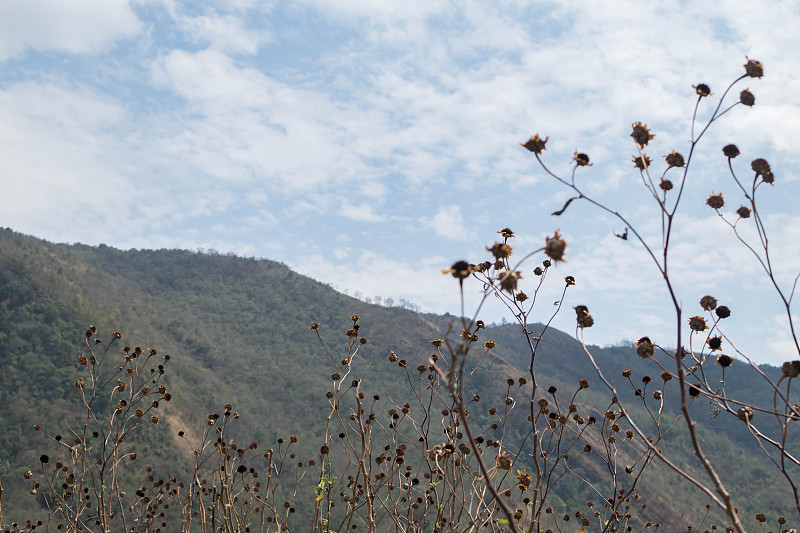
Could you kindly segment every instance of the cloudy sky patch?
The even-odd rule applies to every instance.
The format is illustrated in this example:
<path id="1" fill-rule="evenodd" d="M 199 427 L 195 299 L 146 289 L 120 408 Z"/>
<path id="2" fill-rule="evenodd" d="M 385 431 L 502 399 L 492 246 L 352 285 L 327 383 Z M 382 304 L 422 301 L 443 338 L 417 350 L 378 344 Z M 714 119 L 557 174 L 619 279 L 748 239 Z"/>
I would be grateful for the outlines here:
<path id="1" fill-rule="evenodd" d="M 757 360 L 777 362 L 797 356 L 781 327 L 771 328 L 781 307 L 760 266 L 704 201 L 712 191 L 724 194 L 728 217 L 744 200 L 728 173 L 721 146 L 735 141 L 742 152 L 733 167 L 742 180 L 751 180 L 750 160 L 767 157 L 776 175 L 775 187 L 760 187 L 757 198 L 774 246 L 772 264 L 781 287 L 789 291 L 800 264 L 796 200 L 800 95 L 796 2 L 776 1 L 765 7 L 735 0 L 707 4 L 678 1 L 650 2 L 403 2 L 185 2 L 178 0 L 80 0 L 67 4 L 54 0 L 33 0 L 0 6 L 0 157 L 3 167 L 0 224 L 50 240 L 142 248 L 202 248 L 275 259 L 351 294 L 411 301 L 426 311 L 458 312 L 456 283 L 440 273 L 458 258 L 480 263 L 501 227 L 512 227 L 518 253 L 536 250 L 558 227 L 568 240 L 567 262 L 549 273 L 542 301 L 558 299 L 565 274 L 578 278 L 555 325 L 574 330 L 573 304 L 588 304 L 598 326 L 587 332 L 588 341 L 603 344 L 647 336 L 669 344 L 674 326 L 664 308 L 670 303 L 656 269 L 636 241 L 615 238 L 626 226 L 606 213 L 576 201 L 561 218 L 550 216 L 573 194 L 548 176 L 519 144 L 535 133 L 550 137 L 543 160 L 557 175 L 569 178 L 574 150 L 589 153 L 594 166 L 581 168 L 575 179 L 580 189 L 624 214 L 651 246 L 659 247 L 662 224 L 630 158 L 637 154 L 629 136 L 632 122 L 645 121 L 657 135 L 647 150 L 658 182 L 665 156 L 674 149 L 688 155 L 696 83 L 709 83 L 713 93 L 697 110 L 701 129 L 729 82 L 742 74 L 746 54 L 765 63 L 765 78 L 744 80 L 729 97 L 733 102 L 746 86 L 757 96 L 754 108 L 736 107 L 708 131 L 697 149 L 674 232 L 672 270 L 686 317 L 699 313 L 698 299 L 708 291 L 735 310 L 729 324 Z M 500 305 L 489 302 L 482 312 L 487 322 L 510 318 Z M 480 284 L 467 284 L 469 304 L 479 302 Z M 532 282 L 537 256 L 525 269 L 523 282 Z M 535 317 L 546 321 L 553 309 L 544 305 Z M 757 238 L 745 223 L 738 224 L 747 240 Z M 759 331 L 770 331 L 767 354 Z"/>

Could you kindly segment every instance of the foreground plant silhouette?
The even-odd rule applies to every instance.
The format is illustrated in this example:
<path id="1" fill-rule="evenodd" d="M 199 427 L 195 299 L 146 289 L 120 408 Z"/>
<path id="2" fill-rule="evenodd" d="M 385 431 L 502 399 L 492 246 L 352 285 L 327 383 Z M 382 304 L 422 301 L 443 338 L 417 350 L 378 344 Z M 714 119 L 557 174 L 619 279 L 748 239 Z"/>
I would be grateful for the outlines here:
<path id="1" fill-rule="evenodd" d="M 4 525 L 8 531 L 343 531 L 441 531 L 618 532 L 659 530 L 638 490 L 654 462 L 662 462 L 704 492 L 727 515 L 729 524 L 708 525 L 704 507 L 694 527 L 735 531 L 788 531 L 787 519 L 759 514 L 742 518 L 719 470 L 730 466 L 711 463 L 701 447 L 689 406 L 700 397 L 713 401 L 719 412 L 748 427 L 791 490 L 800 517 L 796 480 L 800 463 L 788 445 L 792 422 L 800 418 L 800 405 L 792 401 L 791 383 L 800 373 L 800 361 L 788 361 L 775 384 L 734 345 L 722 326 L 732 311 L 709 295 L 698 295 L 700 309 L 707 314 L 686 318 L 676 296 L 669 264 L 674 224 L 697 145 L 710 126 L 737 105 L 753 105 L 752 92 L 742 91 L 737 102 L 724 108 L 724 100 L 735 84 L 748 77 L 760 78 L 764 70 L 757 61 L 748 60 L 743 74 L 723 94 L 705 126 L 696 124 L 697 110 L 712 91 L 704 84 L 698 84 L 691 144 L 686 156 L 674 151 L 665 156 L 666 168 L 660 176 L 651 176 L 652 160 L 644 153 L 654 136 L 644 123 L 633 123 L 634 163 L 661 216 L 663 232 L 657 246 L 652 246 L 623 214 L 596 201 L 576 184 L 576 171 L 591 164 L 588 154 L 576 153 L 569 177 L 559 177 L 541 159 L 548 140 L 536 135 L 522 145 L 534 154 L 543 170 L 575 193 L 555 215 L 562 216 L 573 201 L 586 201 L 618 218 L 628 229 L 619 237 L 638 241 L 659 270 L 674 304 L 676 338 L 662 341 L 641 336 L 635 352 L 652 363 L 659 377 L 638 388 L 629 369 L 601 369 L 583 335 L 596 322 L 586 305 L 575 306 L 577 331 L 591 370 L 607 388 L 605 404 L 589 398 L 590 376 L 576 376 L 569 390 L 558 390 L 537 368 L 541 346 L 569 288 L 577 282 L 571 275 L 556 280 L 563 294 L 541 328 L 532 323 L 542 288 L 555 277 L 553 265 L 563 260 L 567 243 L 557 230 L 540 247 L 516 260 L 511 229 L 503 228 L 482 262 L 457 261 L 446 272 L 458 280 L 463 305 L 465 285 L 481 282 L 485 298 L 498 297 L 518 323 L 530 355 L 527 375 L 483 376 L 497 344 L 487 337 L 479 307 L 431 342 L 434 354 L 428 358 L 391 352 L 387 360 L 408 385 L 407 398 L 382 396 L 379 384 L 365 383 L 353 370 L 362 346 L 368 342 L 355 315 L 345 327 L 344 343 L 331 342 L 323 324 L 310 325 L 331 365 L 328 414 L 323 421 L 322 443 L 301 443 L 292 435 L 266 450 L 257 443 L 239 444 L 232 435 L 239 416 L 229 404 L 200 423 L 203 429 L 177 434 L 193 459 L 191 471 L 182 477 L 154 472 L 127 446 L 136 431 L 159 422 L 158 408 L 172 397 L 161 382 L 169 358 L 152 349 L 122 347 L 119 333 L 103 344 L 93 326 L 86 332 L 86 350 L 76 364 L 75 388 L 84 410 L 82 427 L 57 430 L 34 428 L 58 445 L 59 456 L 46 455 L 24 476 L 49 510 L 46 521 Z M 794 285 L 788 293 L 775 279 L 767 233 L 756 203 L 756 193 L 775 178 L 763 158 L 752 161 L 753 181 L 745 186 L 732 161 L 740 152 L 730 144 L 723 149 L 734 182 L 742 192 L 745 204 L 733 216 L 725 213 L 722 195 L 713 193 L 704 201 L 719 213 L 762 266 L 783 302 L 796 346 L 791 310 Z M 724 376 L 735 356 L 752 366 L 774 392 L 772 405 L 748 405 L 725 387 Z M 705 479 L 684 470 L 660 446 L 682 426 L 689 434 L 693 453 L 706 473 Z M 560 486 L 578 481 L 590 496 L 577 508 L 563 509 L 555 497 Z M 636 394 L 636 411 L 605 375 L 617 371 Z M 681 416 L 677 420 L 664 415 L 665 401 L 674 397 L 680 400 Z M 757 242 L 740 237 L 739 225 L 749 221 L 756 226 Z M 706 368 L 716 364 L 723 369 L 722 387 L 713 383 Z M 762 417 L 777 423 L 762 427 Z"/>

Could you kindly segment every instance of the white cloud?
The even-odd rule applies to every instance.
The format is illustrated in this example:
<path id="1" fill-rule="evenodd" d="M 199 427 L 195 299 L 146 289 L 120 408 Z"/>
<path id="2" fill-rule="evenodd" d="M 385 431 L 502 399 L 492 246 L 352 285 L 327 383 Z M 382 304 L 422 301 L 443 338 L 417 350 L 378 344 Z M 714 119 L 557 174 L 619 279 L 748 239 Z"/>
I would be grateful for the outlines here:
<path id="1" fill-rule="evenodd" d="M 436 235 L 450 239 L 457 240 L 466 240 L 468 236 L 464 223 L 460 207 L 451 205 L 449 206 L 441 206 L 437 213 L 430 219 L 430 225 Z"/>
<path id="2" fill-rule="evenodd" d="M 222 15 L 213 13 L 196 17 L 185 17 L 180 21 L 185 31 L 189 32 L 196 41 L 208 43 L 210 48 L 224 52 L 254 54 L 258 51 L 259 46 L 268 39 L 267 31 L 255 31 L 246 27 L 244 20 L 232 15 Z"/>
<path id="3" fill-rule="evenodd" d="M 117 40 L 131 37 L 140 32 L 142 25 L 127 0 L 71 0 L 67 2 L 60 0 L 26 0 L 0 3 L 0 61 L 17 56 L 29 48 L 42 51 L 53 50 L 75 53 L 97 54 L 103 52 Z"/>

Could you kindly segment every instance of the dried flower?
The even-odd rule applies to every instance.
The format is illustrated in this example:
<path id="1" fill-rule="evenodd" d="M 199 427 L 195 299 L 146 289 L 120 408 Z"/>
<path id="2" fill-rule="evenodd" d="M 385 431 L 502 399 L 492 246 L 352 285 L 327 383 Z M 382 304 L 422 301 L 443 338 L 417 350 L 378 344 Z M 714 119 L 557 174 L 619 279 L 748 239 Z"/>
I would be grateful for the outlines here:
<path id="1" fill-rule="evenodd" d="M 314 330 L 318 329 L 320 324 L 316 322 L 314 322 L 310 327 L 310 329 Z"/>
<path id="2" fill-rule="evenodd" d="M 755 171 L 756 175 L 763 175 L 772 171 L 769 164 L 766 160 L 762 158 L 758 158 L 751 162 L 751 167 L 753 171 Z"/>
<path id="3" fill-rule="evenodd" d="M 500 235 L 506 239 L 515 237 L 515 236 L 512 230 L 508 228 L 504 228 L 498 232 Z"/>
<path id="4" fill-rule="evenodd" d="M 566 242 L 561 237 L 558 230 L 556 230 L 554 236 L 546 238 L 545 253 L 549 257 L 554 261 L 557 262 L 563 261 L 563 257 L 566 246 Z"/>
<path id="5" fill-rule="evenodd" d="M 800 360 L 796 360 L 794 361 L 788 361 L 783 363 L 781 369 L 784 377 L 794 378 L 800 375 Z"/>
<path id="6" fill-rule="evenodd" d="M 631 136 L 637 144 L 643 147 L 647 145 L 650 140 L 654 138 L 654 135 L 652 135 L 646 124 L 642 124 L 642 122 L 637 122 L 632 124 L 632 130 Z"/>
<path id="7" fill-rule="evenodd" d="M 488 350 L 494 349 L 497 345 L 494 341 L 489 340 L 484 343 L 484 347 Z"/>
<path id="8" fill-rule="evenodd" d="M 496 463 L 497 467 L 503 470 L 509 471 L 511 468 L 511 461 L 508 455 L 504 453 L 500 453 L 496 459 Z"/>
<path id="9" fill-rule="evenodd" d="M 696 92 L 701 98 L 709 96 L 711 93 L 710 89 L 708 85 L 703 83 L 701 83 L 695 86 L 693 84 L 693 88 L 697 91 Z"/>
<path id="10" fill-rule="evenodd" d="M 696 397 L 700 394 L 702 385 L 698 382 L 698 383 L 689 387 L 689 395 L 692 397 Z"/>
<path id="11" fill-rule="evenodd" d="M 588 310 L 587 306 L 583 305 L 578 306 L 574 307 L 577 317 L 577 321 L 578 327 L 583 328 L 587 328 L 592 326 L 594 322 L 592 317 Z"/>
<path id="12" fill-rule="evenodd" d="M 742 205 L 741 207 L 736 210 L 736 212 L 741 218 L 745 219 L 750 217 L 751 215 L 751 210 L 748 208 Z"/>
<path id="13" fill-rule="evenodd" d="M 517 284 L 518 280 L 522 278 L 520 271 L 509 271 L 501 278 L 500 283 L 501 289 L 511 293 L 517 288 Z"/>
<path id="14" fill-rule="evenodd" d="M 763 65 L 758 61 L 749 59 L 746 55 L 747 62 L 744 66 L 746 70 L 746 75 L 750 77 L 757 78 L 761 78 L 763 75 Z"/>
<path id="15" fill-rule="evenodd" d="M 590 160 L 588 155 L 584 153 L 579 153 L 576 151 L 573 156 L 574 161 L 576 162 L 577 166 L 591 166 Z"/>
<path id="16" fill-rule="evenodd" d="M 533 273 L 537 276 L 541 276 L 543 272 L 542 268 L 537 266 L 538 267 L 534 268 Z"/>
<path id="17" fill-rule="evenodd" d="M 706 341 L 711 351 L 721 350 L 722 338 L 721 336 L 715 336 L 710 338 Z"/>
<path id="18" fill-rule="evenodd" d="M 724 146 L 722 150 L 725 156 L 731 159 L 736 157 L 740 154 L 739 150 L 737 146 L 733 144 L 729 144 Z"/>
<path id="19" fill-rule="evenodd" d="M 634 344 L 637 346 L 637 353 L 640 357 L 645 358 L 651 357 L 654 353 L 654 346 L 649 338 L 645 336 L 639 339 L 640 340 Z"/>
<path id="20" fill-rule="evenodd" d="M 429 342 L 433 345 L 433 346 L 438 347 L 442 346 L 443 342 L 443 340 L 441 339 L 435 339 Z"/>
<path id="21" fill-rule="evenodd" d="M 737 412 L 737 417 L 741 420 L 747 422 L 753 420 L 754 416 L 754 409 L 750 406 L 741 406 Z"/>
<path id="22" fill-rule="evenodd" d="M 724 200 L 722 194 L 715 194 L 711 193 L 713 194 L 706 200 L 706 204 L 714 209 L 719 209 L 724 207 Z"/>
<path id="23" fill-rule="evenodd" d="M 717 357 L 717 364 L 722 367 L 725 368 L 729 367 L 732 363 L 733 361 L 733 357 L 727 355 L 721 354 L 720 353 Z"/>
<path id="24" fill-rule="evenodd" d="M 519 485 L 521 491 L 527 490 L 531 488 L 531 476 L 524 471 L 519 471 L 518 469 L 518 474 L 517 478 Z"/>
<path id="25" fill-rule="evenodd" d="M 700 299 L 700 305 L 704 310 L 709 311 L 714 310 L 717 305 L 717 300 L 713 296 L 707 295 Z"/>
<path id="26" fill-rule="evenodd" d="M 496 259 L 503 259 L 508 258 L 511 254 L 513 249 L 509 245 L 505 243 L 501 243 L 495 242 L 491 248 L 487 246 L 486 250 L 491 252 Z"/>
<path id="27" fill-rule="evenodd" d="M 534 134 L 528 141 L 524 143 L 520 143 L 523 147 L 532 152 L 539 155 L 546 149 L 545 146 L 546 143 L 549 138 L 541 139 L 538 134 Z"/>
<path id="28" fill-rule="evenodd" d="M 691 317 L 688 321 L 691 330 L 695 332 L 700 332 L 705 331 L 708 327 L 705 319 L 699 316 L 694 316 L 696 317 Z"/>
<path id="29" fill-rule="evenodd" d="M 752 92 L 749 91 L 749 89 L 746 89 L 740 92 L 740 103 L 748 107 L 753 106 L 755 102 L 755 98 Z"/>
<path id="30" fill-rule="evenodd" d="M 720 319 L 728 318 L 729 317 L 731 313 L 730 309 L 726 306 L 719 306 L 715 311 L 717 315 Z"/>
<path id="31" fill-rule="evenodd" d="M 661 178 L 659 185 L 659 186 L 664 192 L 671 190 L 674 186 L 673 182 L 667 179 L 663 178 Z"/>
<path id="32" fill-rule="evenodd" d="M 623 376 L 627 378 L 629 378 L 632 374 L 632 370 L 630 369 L 624 369 L 622 373 Z"/>
<path id="33" fill-rule="evenodd" d="M 467 262 L 462 260 L 456 262 L 448 269 L 441 270 L 443 274 L 452 274 L 456 278 L 463 281 L 463 279 L 468 278 L 472 271 L 471 265 Z"/>
<path id="34" fill-rule="evenodd" d="M 634 166 L 641 171 L 643 171 L 650 166 L 651 160 L 648 156 L 644 155 L 639 157 L 635 156 L 633 158 Z"/>
<path id="35" fill-rule="evenodd" d="M 575 284 L 575 279 L 574 277 L 570 275 L 565 277 L 565 282 L 567 286 L 574 286 Z"/>
<path id="36" fill-rule="evenodd" d="M 665 156 L 666 162 L 669 167 L 684 167 L 685 163 L 684 158 L 682 154 L 678 153 L 673 150 L 671 153 Z"/>

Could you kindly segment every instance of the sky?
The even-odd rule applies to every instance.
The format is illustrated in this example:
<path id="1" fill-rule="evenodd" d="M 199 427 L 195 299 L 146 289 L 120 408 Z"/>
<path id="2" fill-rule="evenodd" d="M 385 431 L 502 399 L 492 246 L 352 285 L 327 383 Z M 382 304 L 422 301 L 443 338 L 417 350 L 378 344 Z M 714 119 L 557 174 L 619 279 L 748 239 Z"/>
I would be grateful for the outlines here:
<path id="1" fill-rule="evenodd" d="M 408 300 L 428 312 L 459 313 L 458 283 L 441 272 L 459 259 L 480 263 L 503 227 L 515 231 L 513 259 L 538 249 L 558 228 L 567 241 L 566 262 L 550 269 L 531 317 L 536 322 L 550 319 L 568 274 L 576 278 L 553 325 L 575 333 L 574 305 L 587 305 L 596 322 L 584 335 L 589 344 L 608 345 L 647 337 L 674 346 L 675 319 L 662 278 L 639 243 L 615 237 L 626 225 L 587 203 L 574 202 L 561 217 L 551 216 L 571 195 L 519 145 L 535 133 L 550 138 L 542 159 L 558 176 L 570 176 L 575 150 L 589 154 L 593 166 L 578 168 L 576 182 L 587 194 L 625 216 L 652 247 L 660 246 L 661 218 L 631 159 L 637 152 L 630 135 L 633 122 L 645 122 L 656 136 L 645 149 L 657 180 L 672 149 L 688 155 L 697 83 L 708 83 L 713 93 L 698 107 L 698 128 L 702 128 L 728 84 L 744 73 L 746 56 L 764 63 L 764 78 L 740 81 L 726 101 L 735 102 L 744 87 L 755 93 L 755 107 L 737 106 L 711 127 L 696 148 L 673 232 L 671 270 L 685 318 L 703 313 L 698 300 L 708 293 L 733 310 L 723 326 L 725 353 L 773 363 L 800 358 L 788 334 L 786 309 L 756 260 L 705 200 L 712 192 L 724 194 L 728 220 L 744 200 L 730 176 L 721 146 L 735 142 L 743 154 L 733 161 L 738 176 L 752 181 L 749 162 L 762 156 L 771 163 L 776 183 L 758 189 L 759 209 L 768 232 L 776 281 L 787 296 L 800 269 L 800 213 L 797 209 L 800 123 L 800 4 L 794 1 L 757 2 L 626 1 L 330 1 L 30 0 L 0 4 L 0 225 L 55 242 L 105 244 L 123 249 L 201 249 L 276 260 L 350 295 Z M 522 266 L 521 288 L 532 294 L 538 280 L 531 270 L 546 258 L 538 253 Z M 478 317 L 492 323 L 514 318 L 491 297 Z M 467 313 L 472 314 L 483 292 L 480 282 L 465 282 Z M 740 222 L 743 236 L 754 244 L 753 225 Z"/>

